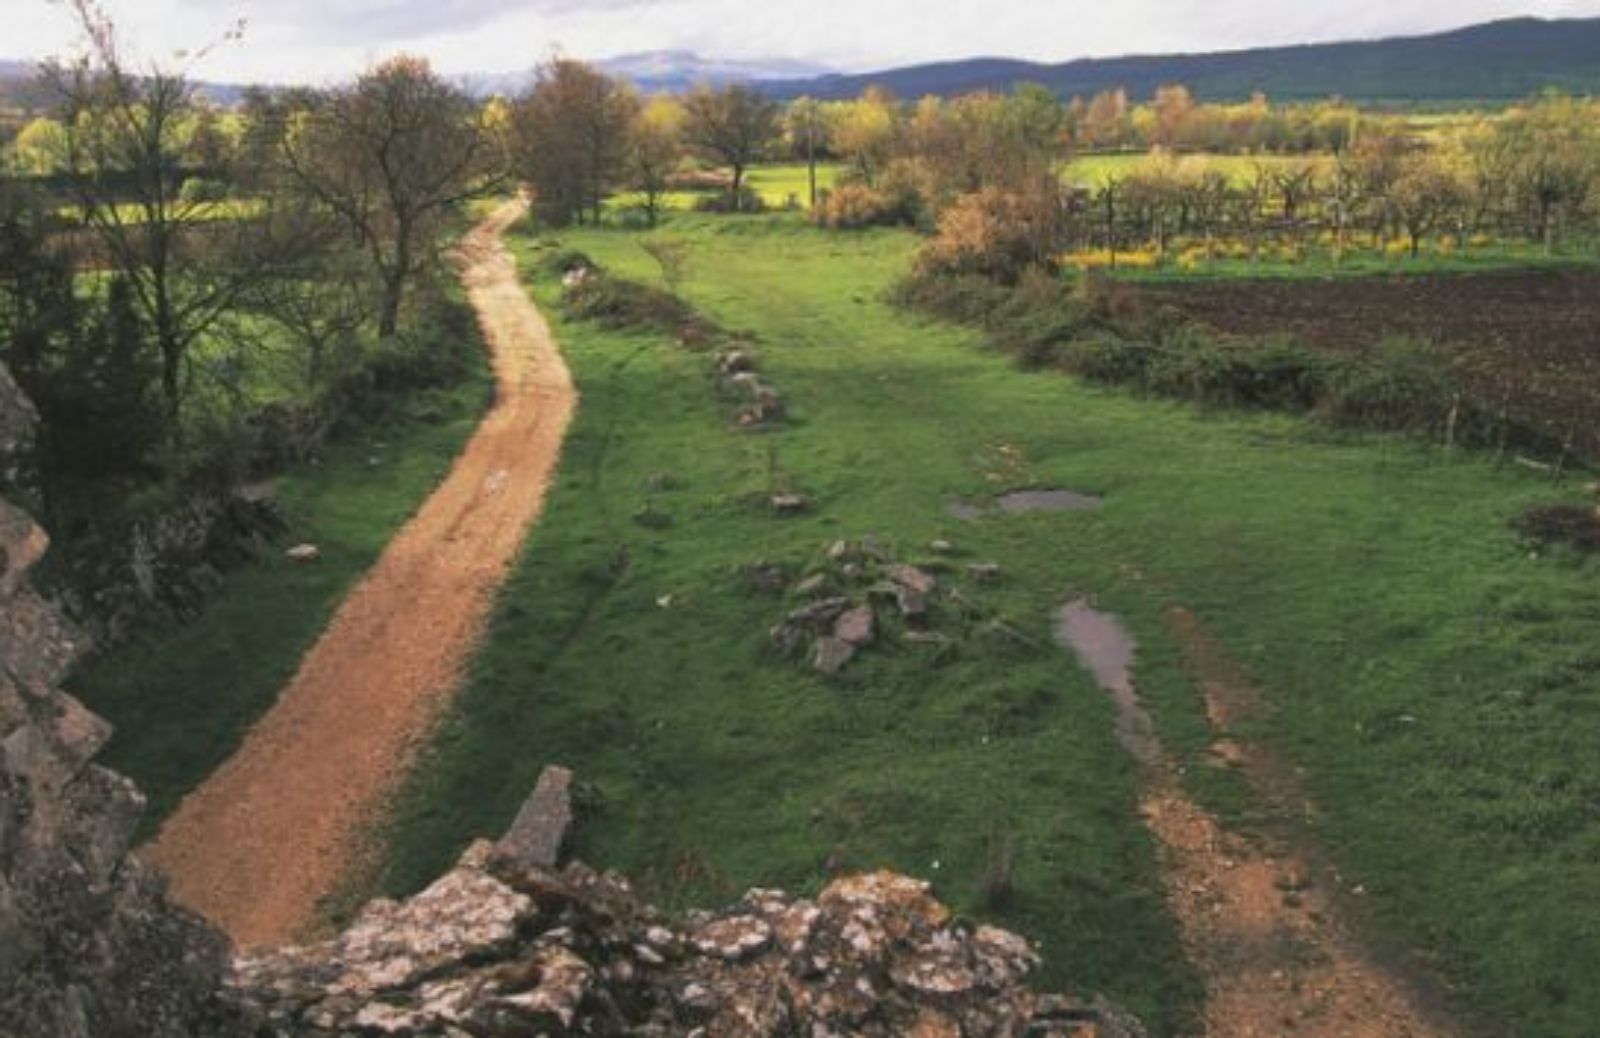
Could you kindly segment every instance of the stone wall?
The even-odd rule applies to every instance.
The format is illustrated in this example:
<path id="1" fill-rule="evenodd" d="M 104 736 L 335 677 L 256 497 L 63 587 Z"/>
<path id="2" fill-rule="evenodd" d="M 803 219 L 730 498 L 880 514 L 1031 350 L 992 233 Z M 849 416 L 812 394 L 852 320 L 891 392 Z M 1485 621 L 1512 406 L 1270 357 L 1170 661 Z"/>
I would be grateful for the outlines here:
<path id="1" fill-rule="evenodd" d="M 145 800 L 130 781 L 92 762 L 110 735 L 110 726 L 58 690 L 58 682 L 80 649 L 80 638 L 57 611 L 28 588 L 26 573 L 43 555 L 49 540 L 27 515 L 0 498 L 0 1036 L 10 1038 L 201 1038 L 239 1032 L 234 1017 L 218 996 L 218 984 L 227 962 L 227 943 L 202 922 L 167 903 L 159 879 L 127 854 Z M 0 469 L 27 441 L 35 417 L 8 374 L 0 367 Z"/>

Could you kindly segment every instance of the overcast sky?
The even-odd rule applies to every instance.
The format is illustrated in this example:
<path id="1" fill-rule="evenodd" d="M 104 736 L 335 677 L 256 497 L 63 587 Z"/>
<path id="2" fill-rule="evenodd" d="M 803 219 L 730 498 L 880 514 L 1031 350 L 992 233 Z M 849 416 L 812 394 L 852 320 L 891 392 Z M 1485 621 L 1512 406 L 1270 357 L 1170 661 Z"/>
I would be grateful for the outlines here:
<path id="1" fill-rule="evenodd" d="M 1082 56 L 1212 49 L 1425 32 L 1515 15 L 1600 16 L 1600 0 L 1182 0 L 807 0 L 763 3 L 759 0 L 103 0 L 138 52 L 151 56 L 206 44 L 240 16 L 248 23 L 244 40 L 213 52 L 195 73 L 216 80 L 324 82 L 344 77 L 397 50 L 423 53 L 448 72 L 501 72 L 527 68 L 557 49 L 574 57 L 599 58 L 646 50 L 683 49 L 718 58 L 796 58 L 854 71 L 987 54 L 1059 61 Z M 71 19 L 57 0 L 0 0 L 0 57 L 34 57 L 65 52 L 74 38 Z"/>

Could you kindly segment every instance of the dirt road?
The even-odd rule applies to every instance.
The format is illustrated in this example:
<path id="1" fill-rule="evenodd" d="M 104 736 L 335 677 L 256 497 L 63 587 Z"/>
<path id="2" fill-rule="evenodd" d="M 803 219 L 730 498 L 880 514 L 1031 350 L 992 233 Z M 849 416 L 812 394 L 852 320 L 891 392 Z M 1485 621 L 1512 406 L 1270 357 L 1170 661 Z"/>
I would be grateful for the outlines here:
<path id="1" fill-rule="evenodd" d="M 254 727 L 236 754 L 184 801 L 143 854 L 169 874 L 177 899 L 215 921 L 243 947 L 279 943 L 303 933 L 359 852 L 360 834 L 404 774 L 413 752 L 453 693 L 484 625 L 493 598 L 542 506 L 578 398 L 570 375 L 542 318 L 522 289 L 500 235 L 522 213 L 521 203 L 507 203 L 469 234 L 459 251 L 459 269 L 492 351 L 497 386 L 496 402 L 442 484 L 391 543 L 374 568 L 347 598 L 272 710 Z"/>

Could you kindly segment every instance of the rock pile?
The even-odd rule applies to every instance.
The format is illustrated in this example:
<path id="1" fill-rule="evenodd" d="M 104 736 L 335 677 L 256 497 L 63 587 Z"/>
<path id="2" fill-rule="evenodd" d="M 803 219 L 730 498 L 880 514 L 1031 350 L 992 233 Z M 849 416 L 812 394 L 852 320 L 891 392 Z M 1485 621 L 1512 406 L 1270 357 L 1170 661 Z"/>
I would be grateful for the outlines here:
<path id="1" fill-rule="evenodd" d="M 557 871 L 502 852 L 505 842 L 474 844 L 451 872 L 406 903 L 374 902 L 348 931 L 329 942 L 240 960 L 231 983 L 235 999 L 262 1008 L 267 1022 L 261 1033 L 284 1037 L 365 1034 L 447 1038 L 552 1035 L 678 1036 L 1014 1036 L 1108 1038 L 1143 1034 L 1134 1021 L 1109 1009 L 1031 992 L 1022 981 L 1038 960 L 1028 941 L 1005 930 L 957 921 L 925 883 L 886 871 L 837 879 L 813 901 L 759 888 L 725 910 L 668 918 L 641 900 L 623 877 L 574 862 Z"/>
<path id="2" fill-rule="evenodd" d="M 859 653 L 895 628 L 901 641 L 938 647 L 952 645 L 952 638 L 936 629 L 942 618 L 974 619 L 981 611 L 959 589 L 943 586 L 931 569 L 896 561 L 890 547 L 870 535 L 855 541 L 837 540 L 827 549 L 823 565 L 806 575 L 791 590 L 802 601 L 769 630 L 771 646 L 787 656 L 805 655 L 815 670 L 830 676 L 844 669 Z M 993 583 L 1001 577 L 1000 567 L 989 562 L 968 566 L 967 574 L 980 583 Z M 955 547 L 941 540 L 932 551 L 948 555 Z M 936 565 L 945 571 L 953 568 L 946 561 Z"/>
<path id="3" fill-rule="evenodd" d="M 34 1038 L 195 1038 L 239 1033 L 238 1020 L 216 994 L 226 962 L 226 943 L 201 922 L 167 903 L 158 879 L 126 854 L 145 801 L 129 780 L 92 762 L 110 736 L 110 726 L 56 688 L 82 641 L 58 612 L 27 587 L 26 572 L 44 553 L 48 538 L 19 510 L 0 499 L 0 1035 Z M 0 367 L 0 463 L 27 440 L 34 415 Z"/>
<path id="4" fill-rule="evenodd" d="M 765 380 L 759 372 L 754 354 L 745 347 L 730 344 L 716 354 L 715 373 L 722 391 L 742 401 L 733 419 L 737 427 L 747 430 L 769 429 L 782 424 L 786 418 L 786 411 L 782 396 L 775 387 Z"/>

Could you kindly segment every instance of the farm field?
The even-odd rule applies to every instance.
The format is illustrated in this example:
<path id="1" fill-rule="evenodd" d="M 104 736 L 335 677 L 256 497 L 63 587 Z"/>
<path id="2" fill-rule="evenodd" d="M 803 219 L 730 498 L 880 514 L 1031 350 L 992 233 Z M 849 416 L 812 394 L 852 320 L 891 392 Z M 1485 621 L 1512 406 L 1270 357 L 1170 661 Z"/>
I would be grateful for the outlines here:
<path id="1" fill-rule="evenodd" d="M 1600 444 L 1593 403 L 1600 395 L 1600 271 L 1586 265 L 1559 269 L 1314 280 L 1211 280 L 1186 283 L 1178 279 L 1141 288 L 1148 299 L 1226 333 L 1243 336 L 1283 336 L 1331 350 L 1373 350 L 1387 340 L 1429 344 L 1448 350 L 1468 387 L 1491 406 L 1511 388 L 1522 407 L 1535 409 L 1553 441 L 1571 440 L 1588 452 Z"/>
<path id="2" fill-rule="evenodd" d="M 1258 167 L 1275 170 L 1308 166 L 1322 170 L 1332 163 L 1326 155 L 1233 155 L 1197 153 L 1185 154 L 1181 158 L 1222 173 L 1236 186 L 1242 185 L 1254 176 Z M 1096 189 L 1103 187 L 1109 179 L 1127 176 L 1148 160 L 1148 153 L 1141 151 L 1124 153 L 1083 154 L 1072 157 L 1062 169 L 1062 179 L 1070 184 Z"/>
<path id="3" fill-rule="evenodd" d="M 676 905 L 767 883 L 814 890 L 832 867 L 892 866 L 930 876 L 959 910 L 1013 924 L 1042 941 L 1043 980 L 1101 991 L 1142 1013 L 1161 1034 L 1182 1032 L 1198 993 L 1154 884 L 1157 857 L 1137 815 L 1135 771 L 1112 737 L 1110 706 L 1087 674 L 1048 641 L 1054 609 L 1076 594 L 1124 617 L 1138 639 L 1137 679 L 1167 747 L 1186 764 L 1186 783 L 1203 802 L 1246 825 L 1261 806 L 1208 752 L 1205 716 L 1165 611 L 1190 607 L 1263 689 L 1273 710 L 1249 729 L 1299 764 L 1320 808 L 1313 829 L 1335 856 L 1345 895 L 1395 960 L 1442 972 L 1478 1020 L 1515 1020 L 1521 1034 L 1580 1036 L 1600 1009 L 1585 978 L 1597 962 L 1594 793 L 1600 773 L 1585 749 L 1600 733 L 1592 698 L 1592 563 L 1562 552 L 1530 553 L 1508 526 L 1528 506 L 1564 496 L 1544 475 L 1403 440 L 1336 432 L 1284 416 L 1210 413 L 1017 371 L 968 331 L 918 320 L 884 302 L 918 242 L 902 231 L 830 236 L 793 217 L 677 218 L 661 234 L 686 244 L 685 295 L 719 323 L 750 335 L 764 372 L 789 402 L 790 426 L 762 435 L 735 431 L 702 357 L 662 336 L 555 321 L 585 400 L 547 513 L 499 605 L 488 645 L 397 810 L 386 888 L 403 893 L 427 882 L 469 837 L 499 829 L 547 762 L 577 766 L 591 812 L 578 852 L 634 872 L 651 896 Z M 1020 634 L 997 638 L 956 624 L 948 657 L 899 643 L 870 652 L 833 682 L 771 651 L 766 632 L 793 603 L 752 586 L 749 567 L 776 563 L 795 576 L 823 565 L 829 543 L 870 534 L 940 574 Z M 945 504 L 1023 487 L 1059 487 L 1105 495 L 1098 512 L 955 520 Z M 632 233 L 587 229 L 557 236 L 622 276 L 655 281 L 659 269 Z M 534 271 L 557 242 L 528 236 L 519 245 L 536 297 L 556 316 L 559 285 Z M 778 519 L 764 503 L 775 489 L 807 495 L 808 514 Z M 987 560 L 1004 568 L 998 585 L 974 586 L 963 566 Z M 937 537 L 958 546 L 950 568 L 926 548 Z M 994 895 L 996 861 L 1009 862 L 1006 897 Z"/>

